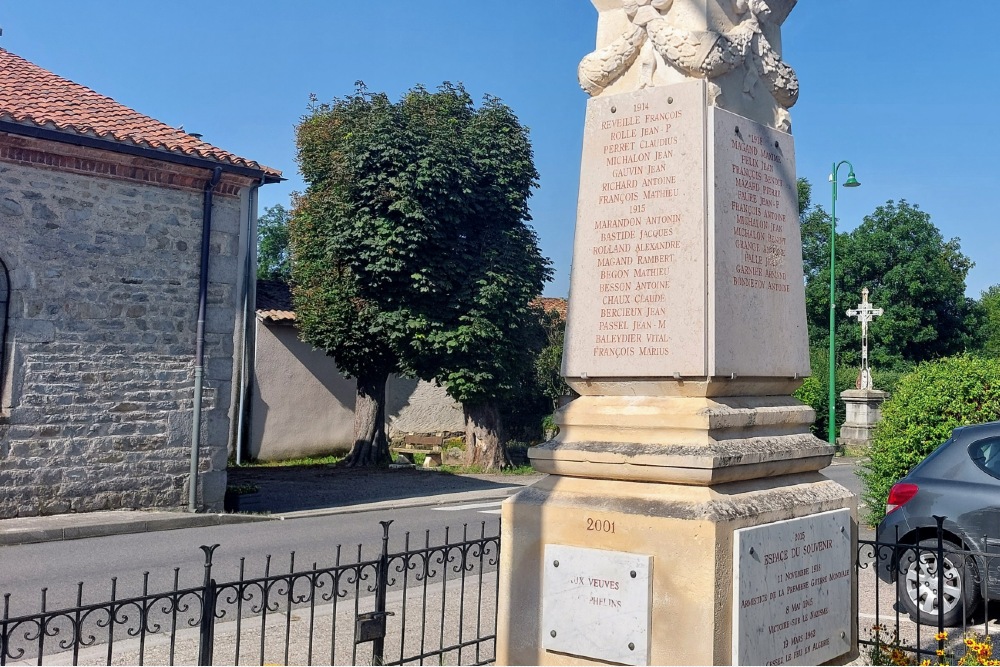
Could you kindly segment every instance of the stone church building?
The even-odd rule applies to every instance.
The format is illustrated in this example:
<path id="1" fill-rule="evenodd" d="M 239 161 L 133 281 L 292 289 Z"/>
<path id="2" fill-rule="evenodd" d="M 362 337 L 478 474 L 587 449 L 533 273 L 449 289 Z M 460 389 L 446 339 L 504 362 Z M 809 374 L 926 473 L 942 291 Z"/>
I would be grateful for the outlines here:
<path id="1" fill-rule="evenodd" d="M 253 270 L 258 186 L 280 180 L 281 173 L 225 151 L 0 49 L 0 518 L 124 508 L 168 508 L 221 509 L 226 482 L 227 454 L 236 435 L 244 344 L 253 315 Z"/>

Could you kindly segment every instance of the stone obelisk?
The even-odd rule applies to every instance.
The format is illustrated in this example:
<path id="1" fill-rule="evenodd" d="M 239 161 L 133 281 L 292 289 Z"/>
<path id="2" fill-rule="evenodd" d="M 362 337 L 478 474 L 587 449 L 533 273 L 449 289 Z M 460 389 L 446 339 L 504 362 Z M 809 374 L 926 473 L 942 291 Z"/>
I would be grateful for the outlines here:
<path id="1" fill-rule="evenodd" d="M 592 0 L 599 11 L 597 49 L 580 63 L 579 80 L 591 97 L 587 109 L 563 374 L 580 396 L 558 412 L 559 436 L 528 452 L 535 468 L 550 475 L 503 504 L 497 658 L 499 664 L 808 664 L 850 661 L 856 654 L 854 569 L 856 503 L 849 491 L 818 473 L 830 462 L 834 449 L 809 433 L 814 412 L 790 396 L 809 370 L 793 141 L 788 110 L 798 97 L 798 79 L 781 54 L 780 29 L 796 0 Z"/>

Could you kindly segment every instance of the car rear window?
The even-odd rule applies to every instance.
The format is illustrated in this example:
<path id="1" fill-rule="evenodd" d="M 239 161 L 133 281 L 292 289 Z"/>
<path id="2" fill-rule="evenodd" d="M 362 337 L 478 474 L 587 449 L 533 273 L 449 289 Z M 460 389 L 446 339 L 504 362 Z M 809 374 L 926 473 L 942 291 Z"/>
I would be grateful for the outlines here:
<path id="1" fill-rule="evenodd" d="M 1000 437 L 992 437 L 974 442 L 969 448 L 969 454 L 974 463 L 982 470 L 993 477 L 1000 479 Z"/>

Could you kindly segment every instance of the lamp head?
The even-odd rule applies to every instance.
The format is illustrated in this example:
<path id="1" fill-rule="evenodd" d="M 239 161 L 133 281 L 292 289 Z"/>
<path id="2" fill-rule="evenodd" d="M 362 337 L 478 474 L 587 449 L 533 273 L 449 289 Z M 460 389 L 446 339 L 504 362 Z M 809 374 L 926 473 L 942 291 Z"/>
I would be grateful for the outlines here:
<path id="1" fill-rule="evenodd" d="M 861 184 L 857 179 L 852 169 L 842 187 L 859 187 Z"/>

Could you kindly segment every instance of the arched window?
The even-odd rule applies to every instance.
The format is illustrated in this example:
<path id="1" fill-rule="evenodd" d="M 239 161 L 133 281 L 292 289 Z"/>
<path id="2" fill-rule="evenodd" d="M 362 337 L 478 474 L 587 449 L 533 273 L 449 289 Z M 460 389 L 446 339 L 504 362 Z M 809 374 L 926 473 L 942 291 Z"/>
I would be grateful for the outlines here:
<path id="1" fill-rule="evenodd" d="M 0 398 L 2 398 L 3 390 L 5 383 L 7 364 L 7 337 L 9 314 L 10 292 L 10 286 L 9 273 L 7 267 L 0 257 Z"/>

